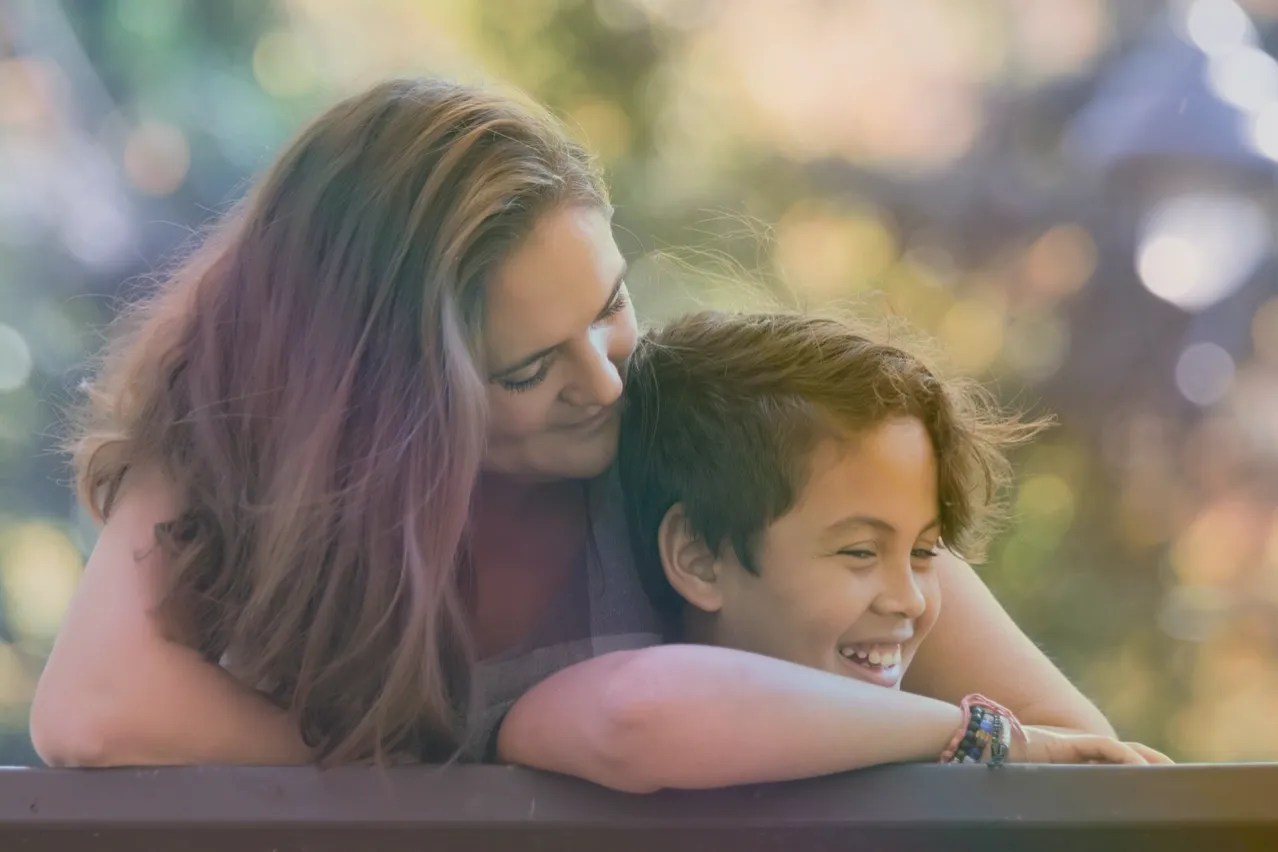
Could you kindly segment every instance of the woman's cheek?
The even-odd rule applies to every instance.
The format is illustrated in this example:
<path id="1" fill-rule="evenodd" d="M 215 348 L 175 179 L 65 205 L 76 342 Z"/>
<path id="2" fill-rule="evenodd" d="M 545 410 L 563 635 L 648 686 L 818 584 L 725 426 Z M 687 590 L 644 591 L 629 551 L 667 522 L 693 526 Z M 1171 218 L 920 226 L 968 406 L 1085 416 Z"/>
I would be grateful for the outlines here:
<path id="1" fill-rule="evenodd" d="M 501 391 L 501 396 L 490 404 L 491 430 L 502 434 L 524 436 L 543 431 L 550 427 L 550 413 L 553 407 L 555 392 L 541 386 L 532 390 L 519 393 Z"/>

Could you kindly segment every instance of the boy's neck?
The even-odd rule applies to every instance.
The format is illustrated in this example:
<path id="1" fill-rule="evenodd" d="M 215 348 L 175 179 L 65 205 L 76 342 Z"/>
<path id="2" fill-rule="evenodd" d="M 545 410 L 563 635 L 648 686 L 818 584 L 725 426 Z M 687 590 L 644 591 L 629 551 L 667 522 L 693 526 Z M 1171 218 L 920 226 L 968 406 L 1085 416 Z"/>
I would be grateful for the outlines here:
<path id="1" fill-rule="evenodd" d="M 682 608 L 677 624 L 679 635 L 674 639 L 679 642 L 694 644 L 716 645 L 720 644 L 716 632 L 716 618 L 713 614 L 705 612 L 689 604 L 685 604 Z"/>

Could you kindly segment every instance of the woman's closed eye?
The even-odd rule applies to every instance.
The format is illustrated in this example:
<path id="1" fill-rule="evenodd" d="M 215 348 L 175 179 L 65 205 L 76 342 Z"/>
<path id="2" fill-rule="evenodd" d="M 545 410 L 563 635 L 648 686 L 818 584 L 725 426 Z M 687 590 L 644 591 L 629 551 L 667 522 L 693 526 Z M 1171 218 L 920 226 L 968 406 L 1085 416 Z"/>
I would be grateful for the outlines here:
<path id="1" fill-rule="evenodd" d="M 603 322 L 615 316 L 625 309 L 629 303 L 628 291 L 623 281 L 612 300 L 596 320 L 596 324 Z"/>
<path id="2" fill-rule="evenodd" d="M 547 376 L 553 364 L 554 357 L 553 353 L 547 355 L 534 365 L 529 365 L 527 369 L 536 368 L 535 372 L 524 377 L 508 377 L 498 380 L 498 384 L 507 391 L 516 393 L 528 391 L 541 384 Z M 595 321 L 595 325 L 602 323 L 622 312 L 629 305 L 628 294 L 623 283 L 619 288 L 613 299 Z"/>
<path id="3" fill-rule="evenodd" d="M 550 369 L 552 362 L 552 356 L 548 355 L 536 363 L 536 371 L 525 378 L 504 378 L 499 380 L 499 385 L 506 390 L 517 393 L 531 390 L 544 381 Z"/>

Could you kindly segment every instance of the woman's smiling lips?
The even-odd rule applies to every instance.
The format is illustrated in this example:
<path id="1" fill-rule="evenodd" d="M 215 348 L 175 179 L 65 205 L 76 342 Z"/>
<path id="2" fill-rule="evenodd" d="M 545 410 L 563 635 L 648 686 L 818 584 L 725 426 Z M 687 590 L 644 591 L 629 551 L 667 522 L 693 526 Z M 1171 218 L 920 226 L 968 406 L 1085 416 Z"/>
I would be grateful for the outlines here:
<path id="1" fill-rule="evenodd" d="M 617 405 L 611 405 L 603 408 L 597 413 L 572 423 L 559 427 L 563 431 L 578 434 L 585 434 L 593 432 L 610 421 L 617 414 Z"/>

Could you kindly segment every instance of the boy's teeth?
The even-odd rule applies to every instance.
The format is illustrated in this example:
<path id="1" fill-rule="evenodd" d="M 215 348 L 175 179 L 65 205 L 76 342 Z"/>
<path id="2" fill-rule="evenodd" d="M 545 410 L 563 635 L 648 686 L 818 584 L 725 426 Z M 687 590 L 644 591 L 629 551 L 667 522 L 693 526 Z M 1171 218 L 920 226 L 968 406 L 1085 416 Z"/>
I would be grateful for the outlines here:
<path id="1" fill-rule="evenodd" d="M 883 651 L 876 649 L 867 652 L 860 649 L 849 648 L 841 649 L 841 653 L 848 658 L 863 663 L 884 668 L 888 668 L 898 665 L 901 659 L 901 650 L 898 646 L 892 649 Z"/>

